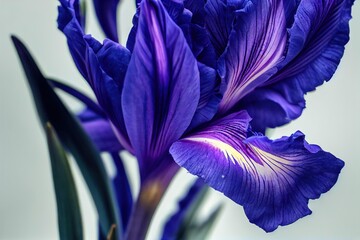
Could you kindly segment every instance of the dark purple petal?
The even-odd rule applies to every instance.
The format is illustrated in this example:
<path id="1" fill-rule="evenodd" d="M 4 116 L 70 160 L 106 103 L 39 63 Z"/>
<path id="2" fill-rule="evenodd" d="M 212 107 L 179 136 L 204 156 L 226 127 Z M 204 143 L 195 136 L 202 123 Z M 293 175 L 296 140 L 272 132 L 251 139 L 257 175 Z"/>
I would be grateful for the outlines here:
<path id="1" fill-rule="evenodd" d="M 244 1 L 240 1 L 236 2 L 234 1 L 227 3 L 229 1 L 223 0 L 208 0 L 205 6 L 205 27 L 209 34 L 211 42 L 215 49 L 217 56 L 218 57 L 222 55 L 225 49 L 228 44 L 230 33 L 233 27 L 233 23 L 235 15 L 235 10 L 241 9 L 245 7 Z"/>
<path id="2" fill-rule="evenodd" d="M 107 114 L 108 117 L 114 125 L 117 131 L 116 134 L 122 146 L 130 152 L 134 152 L 129 142 L 128 136 L 125 127 L 123 112 L 121 106 L 121 102 L 122 86 L 116 81 L 103 71 L 102 64 L 104 61 L 100 62 L 102 49 L 107 45 L 101 46 L 101 44 L 95 44 L 94 39 L 86 37 L 85 38 L 88 45 L 85 59 L 87 60 L 88 68 L 88 77 L 92 87 L 100 105 L 104 110 Z M 121 69 L 121 64 L 118 69 Z"/>
<path id="3" fill-rule="evenodd" d="M 204 8 L 205 4 L 205 0 L 184 0 L 184 7 L 189 10 L 192 14 L 192 22 L 201 26 L 204 26 L 205 18 L 205 10 Z"/>
<path id="4" fill-rule="evenodd" d="M 151 168 L 157 166 L 172 143 L 180 138 L 184 131 L 188 128 L 196 110 L 200 93 L 200 81 L 199 72 L 196 61 L 181 30 L 173 21 L 164 8 L 161 2 L 156 0 L 146 0 L 141 3 L 138 28 L 135 45 L 125 79 L 122 98 L 125 124 L 127 131 L 139 162 L 142 174 L 149 172 Z"/>
<path id="5" fill-rule="evenodd" d="M 87 81 L 87 64 L 84 58 L 86 50 L 86 45 L 83 39 L 84 32 L 76 16 L 79 13 L 76 13 L 72 1 L 64 0 L 60 0 L 61 5 L 58 8 L 58 13 L 59 13 L 57 21 L 59 30 L 65 34 L 69 48 L 70 52 L 79 71 Z"/>
<path id="6" fill-rule="evenodd" d="M 216 70 L 207 66 L 203 64 L 199 63 L 200 81 L 200 97 L 197 109 L 191 123 L 189 129 L 196 127 L 201 124 L 209 121 L 213 118 L 217 111 L 219 103 L 221 99 L 220 88 L 220 81 L 217 76 Z"/>
<path id="7" fill-rule="evenodd" d="M 107 38 L 111 39 L 113 41 L 118 42 L 117 21 L 117 8 L 120 1 L 118 0 L 93 0 L 94 5 L 96 14 L 99 22 Z"/>
<path id="8" fill-rule="evenodd" d="M 288 101 L 284 96 L 275 90 L 261 88 L 256 90 L 247 96 L 241 101 L 240 108 L 246 109 L 249 114 L 252 118 L 251 125 L 253 131 L 258 132 L 265 133 L 266 128 L 274 128 L 278 126 L 283 125 L 300 116 L 302 112 L 305 107 L 305 100 L 297 102 L 293 104 Z"/>
<path id="9" fill-rule="evenodd" d="M 122 87 L 125 75 L 130 58 L 130 52 L 119 44 L 109 40 L 105 40 L 103 45 L 89 35 L 85 35 L 76 19 L 76 15 L 71 1 L 61 0 L 61 6 L 59 6 L 59 17 L 58 19 L 59 29 L 63 31 L 67 38 L 70 51 L 79 70 L 84 77 L 88 82 L 92 88 L 100 105 L 116 128 L 116 133 L 120 142 L 129 152 L 133 151 L 128 138 L 124 123 L 121 105 L 121 99 Z"/>
<path id="10" fill-rule="evenodd" d="M 120 210 L 121 221 L 123 229 L 123 232 L 125 232 L 131 214 L 133 203 L 133 199 L 129 181 L 127 175 L 126 171 L 121 158 L 119 156 L 119 152 L 113 152 L 111 155 L 113 159 L 116 169 L 116 175 L 114 179 L 113 180 L 114 189 L 115 189 L 118 206 L 119 212 Z"/>
<path id="11" fill-rule="evenodd" d="M 273 141 L 264 136 L 257 136 L 247 137 L 250 118 L 246 112 L 242 111 L 219 120 L 202 131 L 185 138 L 171 145 L 170 151 L 175 161 L 190 172 L 202 178 L 213 188 L 223 193 L 231 199 L 244 207 L 245 212 L 250 221 L 267 231 L 273 231 L 280 225 L 287 225 L 311 213 L 307 205 L 309 200 L 319 198 L 321 194 L 327 192 L 336 182 L 340 171 L 345 164 L 331 154 L 324 151 L 317 145 L 311 145 L 306 142 L 302 133 L 298 132 L 289 137 L 284 137 Z"/>
<path id="12" fill-rule="evenodd" d="M 109 120 L 98 115 L 94 112 L 90 110 L 85 110 L 78 115 L 84 129 L 97 147 L 99 151 L 104 152 L 118 152 L 124 149 L 119 142 L 116 136 Z"/>
<path id="13" fill-rule="evenodd" d="M 218 110 L 223 114 L 228 111 L 233 107 L 246 95 L 265 82 L 272 75 L 277 71 L 276 64 L 282 59 L 285 50 L 287 37 L 286 27 L 287 21 L 284 6 L 282 0 L 258 0 L 251 3 L 248 1 L 244 1 L 244 6 L 236 12 L 236 22 L 229 38 L 229 43 L 226 50 L 219 64 L 225 66 L 225 72 L 220 73 L 227 84 L 227 88 Z"/>

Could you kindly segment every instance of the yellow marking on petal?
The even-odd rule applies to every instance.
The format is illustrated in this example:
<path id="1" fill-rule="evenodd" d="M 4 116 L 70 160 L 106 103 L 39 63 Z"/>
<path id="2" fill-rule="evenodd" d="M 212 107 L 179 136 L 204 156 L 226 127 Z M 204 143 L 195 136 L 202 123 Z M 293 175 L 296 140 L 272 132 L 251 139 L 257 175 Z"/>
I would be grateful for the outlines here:
<path id="1" fill-rule="evenodd" d="M 212 139 L 206 138 L 191 138 L 192 142 L 193 141 L 201 142 L 209 144 L 218 149 L 221 150 L 226 158 L 230 158 L 230 159 L 234 164 L 235 162 L 235 161 L 240 164 L 248 164 L 247 161 L 243 155 L 238 151 L 230 145 L 219 140 Z"/>

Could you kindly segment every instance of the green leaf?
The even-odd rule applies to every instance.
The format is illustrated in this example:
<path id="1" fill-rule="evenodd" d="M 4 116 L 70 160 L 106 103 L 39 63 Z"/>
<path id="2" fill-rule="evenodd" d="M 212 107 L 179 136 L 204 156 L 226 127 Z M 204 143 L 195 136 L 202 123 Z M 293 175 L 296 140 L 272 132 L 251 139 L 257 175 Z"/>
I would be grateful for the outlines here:
<path id="1" fill-rule="evenodd" d="M 120 224 L 113 191 L 109 178 L 105 170 L 101 157 L 93 144 L 76 119 L 65 106 L 49 84 L 47 80 L 43 75 L 30 54 L 22 42 L 14 36 L 11 36 L 19 56 L 32 92 L 38 114 L 43 126 L 46 126 L 47 122 L 51 123 L 57 133 L 62 144 L 67 151 L 71 152 L 75 159 L 88 186 L 98 212 L 101 229 L 105 237 L 113 224 L 117 225 L 116 229 L 115 238 L 118 239 L 120 235 Z"/>
<path id="2" fill-rule="evenodd" d="M 185 237 L 183 239 L 201 240 L 206 239 L 206 238 L 211 230 L 219 215 L 221 211 L 223 206 L 221 205 L 214 210 L 206 220 L 201 223 L 196 225 L 190 226 L 187 232 Z"/>
<path id="3" fill-rule="evenodd" d="M 83 239 L 83 231 L 80 210 L 76 188 L 69 163 L 65 152 L 59 140 L 55 131 L 49 122 L 46 126 L 46 132 L 49 152 L 50 156 L 53 180 L 57 204 L 57 208 L 58 220 L 60 239 L 77 240 Z"/>
<path id="4" fill-rule="evenodd" d="M 196 224 L 197 218 L 198 213 L 200 208 L 203 204 L 206 198 L 209 188 L 208 186 L 204 185 L 201 189 L 196 195 L 195 199 L 191 202 L 191 204 L 187 210 L 182 223 L 179 229 L 179 237 L 181 238 L 187 235 L 187 231 L 191 228 L 192 225 Z"/>

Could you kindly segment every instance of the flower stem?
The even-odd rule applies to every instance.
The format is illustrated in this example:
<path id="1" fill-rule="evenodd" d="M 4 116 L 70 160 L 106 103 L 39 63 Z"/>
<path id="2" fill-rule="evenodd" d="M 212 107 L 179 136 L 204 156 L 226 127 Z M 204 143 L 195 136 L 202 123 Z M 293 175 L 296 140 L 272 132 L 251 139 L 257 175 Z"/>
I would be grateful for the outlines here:
<path id="1" fill-rule="evenodd" d="M 174 165 L 167 169 L 166 173 L 161 174 L 160 176 L 154 177 L 144 182 L 140 188 L 139 195 L 135 205 L 134 205 L 126 231 L 124 239 L 127 240 L 140 240 L 145 239 L 149 227 L 153 216 L 169 184 L 179 168 L 179 167 Z"/>

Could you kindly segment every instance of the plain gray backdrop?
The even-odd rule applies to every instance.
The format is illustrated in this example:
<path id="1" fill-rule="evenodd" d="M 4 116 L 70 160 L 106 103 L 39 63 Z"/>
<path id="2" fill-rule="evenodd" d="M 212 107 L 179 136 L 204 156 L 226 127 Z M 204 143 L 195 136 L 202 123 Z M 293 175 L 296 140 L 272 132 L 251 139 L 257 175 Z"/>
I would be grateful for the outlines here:
<path id="1" fill-rule="evenodd" d="M 91 94 L 88 87 L 76 69 L 68 51 L 65 38 L 56 26 L 57 9 L 58 1 L 32 0 L 15 1 L 11 0 L 0 0 L 0 239 L 58 239 L 56 208 L 45 137 L 40 126 L 26 81 L 10 39 L 10 34 L 15 34 L 25 41 L 45 74 L 60 79 Z M 360 6 L 357 2 L 353 8 L 353 20 L 351 20 L 351 39 L 346 48 L 345 54 L 337 71 L 332 80 L 306 96 L 307 107 L 299 119 L 284 127 L 272 132 L 272 137 L 279 137 L 300 130 L 306 134 L 308 142 L 320 145 L 324 150 L 329 151 L 346 162 L 338 182 L 331 191 L 322 196 L 320 200 L 309 201 L 313 214 L 289 226 L 281 227 L 273 233 L 267 234 L 254 225 L 249 223 L 244 214 L 243 209 L 219 193 L 212 191 L 209 200 L 203 209 L 203 216 L 209 213 L 210 209 L 220 203 L 225 204 L 222 214 L 208 239 L 253 239 L 257 240 L 326 239 L 360 239 L 360 161 L 359 157 L 360 145 L 360 33 Z M 161 224 L 176 207 L 176 200 L 185 189 L 185 183 L 189 183 L 193 178 L 183 170 L 175 180 L 161 204 L 151 228 L 148 239 L 157 239 L 161 231 Z M 81 177 L 77 176 L 86 233 L 86 239 L 96 239 L 96 215 Z M 124 0 L 119 12 L 119 21 L 123 44 L 131 26 L 131 19 L 135 10 L 133 0 Z M 88 1 L 88 18 L 87 31 L 100 40 L 104 38 L 95 20 L 92 3 Z M 127 167 L 131 172 L 131 179 L 136 193 L 138 186 L 135 160 L 127 156 Z M 68 98 L 64 98 L 74 110 L 80 109 L 80 105 Z"/>

